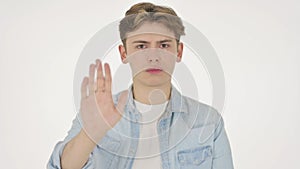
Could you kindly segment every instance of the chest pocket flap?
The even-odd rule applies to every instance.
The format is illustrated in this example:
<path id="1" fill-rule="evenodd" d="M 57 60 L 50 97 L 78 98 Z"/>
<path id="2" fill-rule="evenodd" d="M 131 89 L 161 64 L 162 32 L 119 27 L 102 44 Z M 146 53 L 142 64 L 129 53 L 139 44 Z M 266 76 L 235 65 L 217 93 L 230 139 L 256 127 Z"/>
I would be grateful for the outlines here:
<path id="1" fill-rule="evenodd" d="M 205 147 L 190 148 L 192 149 L 182 150 L 177 152 L 177 159 L 179 163 L 181 169 L 193 169 L 205 162 L 207 159 L 211 158 L 212 154 L 212 150 L 211 146 L 203 146 Z"/>

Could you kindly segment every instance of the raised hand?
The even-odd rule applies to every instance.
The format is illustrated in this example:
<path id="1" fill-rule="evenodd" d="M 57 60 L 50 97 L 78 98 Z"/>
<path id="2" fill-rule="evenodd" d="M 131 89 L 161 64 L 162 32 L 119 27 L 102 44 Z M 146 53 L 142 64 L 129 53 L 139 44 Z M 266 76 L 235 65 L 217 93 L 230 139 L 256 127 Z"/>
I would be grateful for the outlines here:
<path id="1" fill-rule="evenodd" d="M 80 113 L 83 124 L 83 128 L 87 135 L 97 144 L 109 129 L 110 129 L 121 119 L 127 99 L 128 94 L 127 90 L 121 93 L 118 100 L 117 106 L 115 106 L 113 101 L 112 94 L 111 90 L 112 82 L 111 74 L 109 64 L 104 63 L 105 77 L 103 73 L 101 61 L 97 59 L 95 64 L 91 64 L 89 68 L 89 77 L 84 77 L 81 87 L 81 102 Z M 94 80 L 95 74 L 97 68 L 97 76 L 96 81 Z"/>

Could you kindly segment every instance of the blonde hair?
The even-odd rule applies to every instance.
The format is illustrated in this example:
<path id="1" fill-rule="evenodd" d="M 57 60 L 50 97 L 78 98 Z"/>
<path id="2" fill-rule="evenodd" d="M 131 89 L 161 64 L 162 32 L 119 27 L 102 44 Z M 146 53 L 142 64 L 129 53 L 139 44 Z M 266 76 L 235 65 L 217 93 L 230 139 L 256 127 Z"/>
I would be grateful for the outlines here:
<path id="1" fill-rule="evenodd" d="M 181 20 L 177 15 L 173 9 L 168 7 L 155 5 L 151 3 L 138 3 L 134 5 L 125 13 L 125 17 L 120 21 L 119 27 L 120 37 L 122 41 L 124 46 L 125 46 L 126 42 L 126 34 L 135 30 L 140 27 L 143 23 L 147 21 L 150 22 L 156 22 L 161 23 L 164 25 L 173 32 L 178 43 L 180 39 L 180 36 L 185 35 L 184 28 L 184 27 Z"/>

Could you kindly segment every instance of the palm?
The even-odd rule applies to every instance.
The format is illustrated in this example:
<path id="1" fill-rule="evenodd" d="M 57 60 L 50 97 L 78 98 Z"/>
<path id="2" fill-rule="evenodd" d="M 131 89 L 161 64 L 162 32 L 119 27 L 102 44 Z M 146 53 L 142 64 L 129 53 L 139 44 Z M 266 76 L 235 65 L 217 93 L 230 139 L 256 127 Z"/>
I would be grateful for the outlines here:
<path id="1" fill-rule="evenodd" d="M 93 141 L 98 142 L 101 138 L 99 133 L 104 133 L 111 128 L 121 119 L 121 115 L 126 102 L 127 96 L 127 91 L 123 92 L 120 96 L 117 106 L 115 106 L 112 98 L 111 85 L 111 75 L 109 65 L 107 64 L 104 65 L 105 69 L 105 78 L 103 75 L 101 62 L 97 59 L 96 65 L 91 64 L 89 74 L 89 78 L 86 77 L 83 79 L 81 91 L 82 95 L 81 102 L 81 107 L 80 111 L 84 129 L 89 136 Z M 97 66 L 97 82 L 94 81 L 95 70 Z M 87 93 L 87 89 L 90 91 Z"/>

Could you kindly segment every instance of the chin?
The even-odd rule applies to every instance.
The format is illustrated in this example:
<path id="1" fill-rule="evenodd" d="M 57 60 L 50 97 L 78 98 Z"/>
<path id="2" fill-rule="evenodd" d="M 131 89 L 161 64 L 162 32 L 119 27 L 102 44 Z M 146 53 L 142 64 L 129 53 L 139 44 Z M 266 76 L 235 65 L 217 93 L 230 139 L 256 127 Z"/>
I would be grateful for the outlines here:
<path id="1" fill-rule="evenodd" d="M 166 75 L 160 76 L 150 76 L 146 74 L 140 74 L 136 76 L 135 77 L 133 80 L 134 83 L 137 83 L 142 85 L 154 87 L 158 87 L 166 85 L 171 83 L 171 78 L 170 76 L 165 74 Z"/>
<path id="2" fill-rule="evenodd" d="M 159 87 L 164 86 L 168 84 L 170 84 L 170 80 L 168 79 L 146 79 L 148 80 L 142 79 L 140 79 L 138 80 L 140 84 L 151 87 Z"/>

